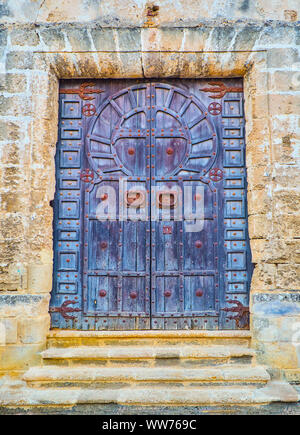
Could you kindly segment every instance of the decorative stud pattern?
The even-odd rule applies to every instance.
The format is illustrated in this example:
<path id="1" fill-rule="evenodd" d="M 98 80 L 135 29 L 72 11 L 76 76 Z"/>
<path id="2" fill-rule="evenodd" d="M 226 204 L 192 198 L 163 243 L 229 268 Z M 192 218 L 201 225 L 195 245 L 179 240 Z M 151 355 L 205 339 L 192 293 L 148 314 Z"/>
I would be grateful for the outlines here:
<path id="1" fill-rule="evenodd" d="M 52 327 L 83 329 L 129 329 L 144 328 L 167 329 L 236 328 L 241 327 L 232 316 L 220 316 L 220 312 L 231 314 L 227 306 L 222 306 L 225 291 L 228 300 L 237 301 L 244 307 L 248 307 L 249 255 L 245 207 L 244 134 L 242 95 L 234 96 L 227 94 L 241 88 L 239 80 L 229 80 L 222 101 L 209 103 L 209 97 L 218 98 L 225 90 L 219 83 L 206 86 L 212 92 L 208 95 L 198 91 L 200 82 L 187 82 L 187 89 L 161 83 L 138 83 L 114 94 L 106 81 L 99 81 L 95 87 L 85 86 L 80 96 L 76 85 L 69 100 L 65 91 L 60 93 L 61 102 L 60 141 L 57 154 L 57 204 L 55 232 L 57 250 L 51 308 L 61 307 L 67 297 L 77 302 L 80 309 L 72 319 L 65 319 L 58 310 L 51 312 Z M 125 189 L 147 192 L 134 212 L 146 214 L 147 219 L 138 218 L 136 222 L 118 221 L 109 209 L 110 203 L 103 204 L 111 194 L 110 188 L 118 185 L 121 176 L 128 180 L 123 192 L 116 191 L 117 205 L 121 194 L 124 199 Z M 193 186 L 191 214 L 202 201 L 205 208 L 204 226 L 200 233 L 187 232 L 187 225 L 194 220 L 178 221 L 175 217 L 180 210 L 181 199 L 175 189 L 186 185 Z M 158 220 L 151 220 L 150 197 L 158 204 Z M 98 204 L 108 209 L 106 220 L 97 219 Z M 159 186 L 161 191 L 177 193 L 155 197 L 151 187 Z M 111 125 L 102 122 L 107 112 L 114 114 Z M 80 117 L 96 115 L 81 125 Z M 96 101 L 84 105 L 81 96 Z M 102 98 L 99 86 L 107 93 L 108 98 Z M 128 201 L 135 205 L 138 195 Z M 199 194 L 196 187 L 201 186 L 205 189 Z M 133 207 L 130 203 L 126 208 L 130 213 Z"/>

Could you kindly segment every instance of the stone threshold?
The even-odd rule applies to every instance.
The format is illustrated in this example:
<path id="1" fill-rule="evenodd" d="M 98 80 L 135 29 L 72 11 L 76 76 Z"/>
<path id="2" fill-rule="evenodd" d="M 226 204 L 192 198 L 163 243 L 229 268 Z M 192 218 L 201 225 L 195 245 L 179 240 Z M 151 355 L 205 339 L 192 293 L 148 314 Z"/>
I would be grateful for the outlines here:
<path id="1" fill-rule="evenodd" d="M 57 329 L 49 331 L 48 338 L 100 338 L 177 338 L 252 338 L 252 333 L 248 330 L 217 330 L 219 331 L 211 330 L 159 330 L 115 331 L 88 331 L 66 330 L 60 330 Z"/>

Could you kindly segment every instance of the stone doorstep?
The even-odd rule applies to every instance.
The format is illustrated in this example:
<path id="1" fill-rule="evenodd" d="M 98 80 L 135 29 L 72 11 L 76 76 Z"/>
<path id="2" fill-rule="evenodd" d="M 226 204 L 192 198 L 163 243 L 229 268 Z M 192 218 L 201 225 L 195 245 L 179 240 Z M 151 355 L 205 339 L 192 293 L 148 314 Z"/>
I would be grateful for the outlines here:
<path id="1" fill-rule="evenodd" d="M 218 331 L 210 330 L 155 330 L 109 331 L 86 331 L 64 330 L 54 329 L 49 332 L 48 338 L 121 338 L 196 338 L 243 338 L 248 339 L 252 338 L 252 333 L 248 330 L 222 330 Z"/>
<path id="2" fill-rule="evenodd" d="M 35 382 L 95 382 L 99 381 L 106 382 L 128 382 L 155 381 L 159 387 L 161 382 L 194 382 L 198 381 L 209 382 L 224 382 L 228 381 L 240 383 L 246 382 L 265 383 L 270 380 L 270 376 L 264 368 L 260 366 L 252 366 L 224 365 L 217 368 L 212 367 L 196 368 L 191 369 L 167 367 L 163 368 L 142 367 L 102 367 L 100 368 L 88 366 L 76 367 L 63 367 L 59 366 L 37 367 L 30 368 L 23 377 L 23 380 L 30 383 Z"/>
<path id="3" fill-rule="evenodd" d="M 146 346 L 109 346 L 99 347 L 87 346 L 58 348 L 52 347 L 42 352 L 41 355 L 45 361 L 52 359 L 83 359 L 87 360 L 106 359 L 161 359 L 184 358 L 229 358 L 242 357 L 246 356 L 251 357 L 255 356 L 255 350 L 242 346 L 226 346 L 220 345 L 202 346 L 188 345 L 188 344 L 181 347 L 169 346 L 156 346 L 152 347 Z"/>
<path id="4" fill-rule="evenodd" d="M 284 382 L 274 382 L 270 381 L 265 387 L 258 389 L 252 389 L 243 386 L 231 387 L 215 387 L 211 386 L 196 388 L 183 387 L 170 389 L 166 387 L 155 389 L 153 387 L 147 388 L 126 388 L 117 390 L 103 389 L 59 389 L 52 388 L 44 389 L 40 389 L 27 388 L 15 390 L 8 389 L 0 389 L 0 406 L 38 406 L 61 405 L 92 404 L 101 404 L 110 403 L 148 406 L 151 405 L 167 405 L 180 406 L 211 405 L 215 406 L 222 405 L 261 405 L 273 402 L 297 402 L 299 399 L 297 392 L 288 384 Z"/>
<path id="5" fill-rule="evenodd" d="M 153 347 L 165 345 L 174 346 L 184 346 L 187 344 L 195 344 L 203 346 L 215 344 L 216 345 L 237 345 L 250 347 L 251 337 L 251 331 L 242 331 L 224 330 L 220 331 L 190 330 L 177 330 L 163 331 L 159 330 L 133 331 L 85 331 L 63 330 L 51 330 L 47 337 L 47 348 L 52 347 L 66 347 L 93 346 L 146 346 Z"/>

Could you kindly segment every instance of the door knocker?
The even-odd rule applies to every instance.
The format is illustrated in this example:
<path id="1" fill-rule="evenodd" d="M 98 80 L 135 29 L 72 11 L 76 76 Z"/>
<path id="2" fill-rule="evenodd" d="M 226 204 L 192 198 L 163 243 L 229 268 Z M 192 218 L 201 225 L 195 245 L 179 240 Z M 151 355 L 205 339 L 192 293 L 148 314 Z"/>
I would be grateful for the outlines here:
<path id="1" fill-rule="evenodd" d="M 125 202 L 127 206 L 128 207 L 132 207 L 136 208 L 141 207 L 145 205 L 145 192 L 141 190 L 131 190 L 125 192 Z"/>
<path id="2" fill-rule="evenodd" d="M 178 192 L 174 191 L 159 191 L 161 192 L 157 192 L 157 203 L 159 207 L 160 208 L 175 208 L 177 204 L 178 196 Z"/>

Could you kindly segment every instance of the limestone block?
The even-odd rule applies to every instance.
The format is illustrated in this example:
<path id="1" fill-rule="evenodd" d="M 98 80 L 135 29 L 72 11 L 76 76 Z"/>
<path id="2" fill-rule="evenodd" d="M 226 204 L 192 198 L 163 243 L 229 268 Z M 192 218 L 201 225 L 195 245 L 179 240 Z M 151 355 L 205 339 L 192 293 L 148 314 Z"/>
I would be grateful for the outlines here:
<path id="1" fill-rule="evenodd" d="M 267 168 L 270 162 L 270 155 L 269 146 L 266 142 L 266 137 L 261 137 L 259 141 L 260 132 L 256 131 L 254 136 L 253 132 L 249 133 L 247 141 L 246 160 L 247 167 L 262 167 Z M 267 134 L 267 131 L 264 132 Z"/>
<path id="2" fill-rule="evenodd" d="M 292 247 L 288 244 L 286 240 L 278 239 L 272 239 L 267 242 L 264 247 L 264 254 L 263 258 L 265 262 L 276 264 L 279 263 L 288 263 L 291 261 Z"/>
<path id="3" fill-rule="evenodd" d="M 111 26 L 117 24 L 121 26 L 139 26 L 146 22 L 147 7 L 155 3 L 140 1 L 128 0 L 125 4 L 116 0 L 112 0 L 106 3 L 90 2 L 79 0 L 65 1 L 58 5 L 56 0 L 47 0 L 47 2 L 41 3 L 29 0 L 23 0 L 21 9 L 18 0 L 12 0 L 4 3 L 1 10 L 2 14 L 1 22 L 19 22 L 23 23 L 30 22 L 34 19 L 39 23 L 81 22 L 85 23 L 95 21 L 101 26 Z M 173 25 L 179 24 L 196 25 L 201 19 L 210 20 L 219 19 L 223 22 L 236 19 L 256 20 L 284 20 L 288 23 L 297 20 L 297 9 L 298 5 L 295 0 L 287 0 L 283 5 L 279 1 L 268 2 L 261 0 L 254 2 L 236 2 L 219 0 L 211 4 L 203 0 L 180 0 L 176 1 L 176 7 L 167 0 L 159 0 L 159 6 L 156 24 Z M 267 21 L 266 26 L 272 25 Z"/>
<path id="4" fill-rule="evenodd" d="M 271 204 L 271 199 L 270 197 L 265 190 L 253 190 L 249 192 L 248 193 L 248 209 L 249 215 L 256 214 L 261 214 L 266 213 L 270 210 Z"/>
<path id="5" fill-rule="evenodd" d="M 98 69 L 105 79 L 110 77 L 114 78 L 121 77 L 125 77 L 126 73 L 127 64 L 123 64 L 123 61 L 121 57 L 118 53 L 100 53 L 98 56 L 99 61 L 99 65 Z M 140 58 L 137 63 L 140 64 Z"/>
<path id="6" fill-rule="evenodd" d="M 120 62 L 121 60 L 123 66 L 122 69 L 122 77 L 126 78 L 126 77 L 130 76 L 132 78 L 138 78 L 143 77 L 143 70 L 142 59 L 140 53 L 124 53 L 120 54 Z"/>
<path id="7" fill-rule="evenodd" d="M 292 258 L 294 263 L 296 264 L 300 264 L 300 250 L 298 245 L 296 249 L 293 253 L 292 256 Z"/>
<path id="8" fill-rule="evenodd" d="M 8 31 L 5 27 L 2 27 L 0 33 L 0 47 L 5 47 L 7 45 L 7 41 Z"/>
<path id="9" fill-rule="evenodd" d="M 86 28 L 76 27 L 70 27 L 70 28 L 66 26 L 64 29 L 64 33 L 72 47 L 72 51 L 92 51 L 93 49 L 92 42 L 87 29 Z"/>
<path id="10" fill-rule="evenodd" d="M 287 382 L 299 384 L 300 382 L 300 368 L 296 368 L 298 369 L 288 369 L 283 371 L 285 376 L 285 378 Z"/>
<path id="11" fill-rule="evenodd" d="M 298 360 L 296 348 L 291 343 L 281 342 L 259 342 L 259 347 L 258 362 L 273 367 L 283 369 L 293 369 L 298 368 Z"/>
<path id="12" fill-rule="evenodd" d="M 287 25 L 286 23 L 281 23 L 274 28 L 273 26 L 267 26 L 262 30 L 257 46 L 261 48 L 269 47 L 273 45 L 278 45 L 278 40 L 283 45 L 294 45 L 296 41 L 296 32 L 294 26 Z"/>
<path id="13" fill-rule="evenodd" d="M 18 189 L 18 185 L 14 190 L 12 185 L 12 191 L 3 193 L 2 197 L 2 201 L 3 207 L 8 213 L 14 213 L 21 212 L 25 210 L 26 210 L 28 203 L 27 204 L 26 194 L 24 190 L 25 189 Z M 15 237 L 18 238 L 20 237 Z"/>
<path id="14" fill-rule="evenodd" d="M 247 72 L 247 66 L 249 62 L 249 53 L 247 52 L 230 53 L 230 56 L 227 56 L 220 52 L 221 53 L 207 53 L 201 56 L 197 55 L 202 62 L 202 77 L 210 77 L 214 78 L 217 77 L 240 76 L 244 76 Z M 198 76 L 196 70 L 193 77 Z"/>
<path id="15" fill-rule="evenodd" d="M 140 51 L 142 47 L 141 42 L 141 37 L 142 29 L 136 28 L 132 28 L 128 29 L 124 28 L 119 28 L 114 31 L 114 37 L 116 40 L 120 51 L 126 51 L 130 52 L 135 51 Z"/>
<path id="16" fill-rule="evenodd" d="M 77 69 L 77 78 L 83 78 L 93 80 L 96 78 L 103 78 L 101 72 L 102 64 L 99 58 L 98 53 L 93 53 L 93 55 L 86 53 L 79 52 L 74 55 L 74 60 L 76 61 Z"/>
<path id="17" fill-rule="evenodd" d="M 252 152 L 256 149 L 259 153 L 261 151 L 266 152 L 268 145 L 267 141 L 269 129 L 268 121 L 263 115 L 263 119 L 253 119 L 252 117 L 248 125 L 246 123 L 247 147 L 247 151 L 249 147 Z M 255 163 L 254 161 L 252 166 L 261 166 L 259 164 L 261 156 L 257 154 Z M 248 114 L 246 113 L 246 118 Z M 246 107 L 246 111 L 247 113 L 247 109 Z M 248 105 L 251 106 L 251 104 Z M 265 111 L 264 114 L 265 116 Z M 248 115 L 249 117 L 249 112 Z"/>
<path id="18" fill-rule="evenodd" d="M 0 345 L 14 344 L 17 343 L 17 320 L 14 318 L 0 318 Z"/>
<path id="19" fill-rule="evenodd" d="M 24 220 L 22 216 L 19 216 L 15 214 L 6 213 L 5 217 L 4 215 L 0 216 L 0 229 L 1 227 L 0 234 L 3 240 L 10 241 L 18 240 L 16 239 L 22 238 L 22 234 L 23 235 L 25 230 L 24 225 Z"/>
<path id="20" fill-rule="evenodd" d="M 45 166 L 51 162 L 51 148 L 55 147 L 55 143 L 57 136 L 57 128 L 53 130 L 53 118 L 48 120 L 47 118 L 51 112 L 47 109 L 46 105 L 43 105 L 42 108 L 40 103 L 37 107 L 41 109 L 39 113 L 45 113 L 45 118 L 41 119 L 34 124 L 36 128 L 35 132 L 32 135 L 32 137 L 35 142 L 33 148 L 33 153 L 32 157 L 35 163 L 39 163 L 41 164 L 36 166 L 35 170 L 42 169 L 45 164 Z M 38 145 L 38 136 L 40 142 L 43 138 L 43 144 L 39 143 Z M 47 172 L 44 176 L 47 176 Z"/>
<path id="21" fill-rule="evenodd" d="M 182 33 L 182 43 L 181 50 L 197 51 L 201 51 L 208 48 L 208 44 L 209 38 L 213 31 L 213 29 L 207 26 L 201 27 L 194 27 L 184 29 Z M 142 30 L 143 44 L 143 48 L 145 49 L 149 48 L 152 41 L 147 36 L 151 34 L 151 30 L 144 29 Z"/>
<path id="22" fill-rule="evenodd" d="M 283 316 L 279 318 L 278 335 L 279 341 L 283 342 L 287 342 L 291 343 L 298 348 L 300 347 L 300 315 L 298 316 Z M 299 368 L 300 366 L 300 358 L 299 360 Z"/>
<path id="23" fill-rule="evenodd" d="M 234 40 L 234 44 L 232 48 L 234 50 L 251 50 L 256 44 L 258 39 L 259 39 L 261 31 L 261 26 L 253 24 L 242 28 L 238 30 L 237 34 Z"/>
<path id="24" fill-rule="evenodd" d="M 252 261 L 254 263 L 260 263 L 265 257 L 265 252 L 264 254 L 266 243 L 267 242 L 263 239 L 254 239 L 250 241 L 251 245 Z"/>
<path id="25" fill-rule="evenodd" d="M 261 290 L 274 289 L 275 287 L 276 266 L 272 264 L 270 264 L 260 263 L 256 265 L 252 275 L 251 288 L 253 290 Z"/>
<path id="26" fill-rule="evenodd" d="M 30 291 L 41 292 L 39 293 L 47 292 L 51 291 L 52 287 L 52 271 L 53 267 L 51 263 L 49 264 L 32 264 L 28 265 L 28 287 Z"/>
<path id="27" fill-rule="evenodd" d="M 249 215 L 248 221 L 250 238 L 253 239 L 259 239 L 268 238 L 270 235 L 272 231 L 272 223 L 270 219 L 268 219 L 266 215 L 259 214 Z"/>
<path id="28" fill-rule="evenodd" d="M 33 28 L 29 26 L 28 26 L 24 28 L 15 28 L 11 29 L 10 33 L 10 37 L 11 43 L 14 47 L 14 45 L 19 46 L 35 47 L 40 44 L 40 40 L 37 31 Z"/>
<path id="29" fill-rule="evenodd" d="M 274 116 L 272 119 L 272 129 L 276 132 L 277 136 L 281 136 L 282 138 L 286 136 L 288 136 L 291 138 L 299 138 L 300 128 L 300 118 L 299 114 L 295 113 L 293 114 L 282 115 Z M 299 72 L 299 82 L 300 80 L 300 70 Z M 300 82 L 299 85 L 300 87 Z"/>
<path id="30" fill-rule="evenodd" d="M 273 199 L 275 206 L 277 210 L 278 211 L 283 213 L 298 214 L 300 207 L 300 193 L 297 188 L 294 190 L 290 189 L 288 190 L 281 190 L 277 192 L 275 191 L 273 194 Z"/>
<path id="31" fill-rule="evenodd" d="M 14 93 L 25 92 L 27 87 L 27 82 L 26 84 L 27 79 L 25 74 L 8 73 L 6 74 L 0 74 L 0 90 L 5 92 Z"/>
<path id="32" fill-rule="evenodd" d="M 270 77 L 271 81 L 270 86 L 273 91 L 275 90 L 278 92 L 299 91 L 300 82 L 299 81 L 299 76 L 300 72 L 295 70 L 291 70 L 287 71 L 275 71 Z"/>
<path id="33" fill-rule="evenodd" d="M 259 190 L 267 188 L 271 183 L 271 177 L 270 170 L 271 169 L 260 166 L 253 166 L 247 169 L 248 175 L 248 189 L 251 190 Z"/>
<path id="34" fill-rule="evenodd" d="M 267 342 L 274 343 L 278 341 L 278 327 L 277 329 L 274 325 L 274 322 L 272 321 L 271 325 L 266 328 L 262 328 L 255 336 L 255 337 L 257 341 L 266 343 Z"/>
<path id="35" fill-rule="evenodd" d="M 268 383 L 264 388 L 257 390 L 256 397 L 261 397 L 262 401 L 264 396 L 266 401 L 270 401 L 287 403 L 290 402 L 298 402 L 298 393 L 291 385 L 284 381 L 273 380 Z"/>
<path id="36" fill-rule="evenodd" d="M 255 341 L 257 341 L 257 338 L 261 331 L 269 329 L 270 323 L 269 319 L 261 316 L 256 315 L 252 315 L 251 318 L 252 323 L 251 326 L 251 330 L 254 342 Z"/>
<path id="37" fill-rule="evenodd" d="M 299 53 L 297 49 L 293 48 L 272 48 L 272 49 L 268 51 L 268 67 L 270 68 L 283 67 L 287 67 L 291 65 L 300 61 Z"/>
<path id="38" fill-rule="evenodd" d="M 16 96 L 12 97 L 8 97 L 0 96 L 0 115 L 8 116 L 21 117 L 28 116 L 32 114 L 32 109 L 31 100 L 27 97 Z M 20 118 L 20 123 L 22 123 L 24 119 Z"/>
<path id="39" fill-rule="evenodd" d="M 143 50 L 168 51 L 178 51 L 182 50 L 182 46 L 184 38 L 184 33 L 183 29 L 166 28 L 164 29 L 145 29 L 143 32 Z M 196 50 L 199 51 L 199 49 Z"/>
<path id="40" fill-rule="evenodd" d="M 300 317 L 300 292 L 290 292 L 286 291 L 281 293 L 253 293 L 252 298 L 251 311 L 253 316 L 264 318 L 269 320 L 270 317 Z"/>
<path id="41" fill-rule="evenodd" d="M 18 329 L 18 333 L 21 343 L 27 344 L 44 343 L 46 339 L 47 333 L 50 327 L 50 323 L 49 316 L 40 316 L 33 318 L 24 318 L 19 321 Z"/>
<path id="42" fill-rule="evenodd" d="M 39 353 L 43 350 L 44 346 L 40 344 L 36 345 L 9 345 L 0 349 L 0 369 L 5 370 L 20 370 L 25 369 L 32 365 L 37 365 L 41 363 L 41 358 Z"/>
<path id="43" fill-rule="evenodd" d="M 262 66 L 255 63 L 255 67 L 250 70 L 247 75 L 247 79 L 244 82 L 245 95 L 247 104 L 251 101 L 254 95 L 261 95 L 266 93 L 266 91 L 269 87 L 268 81 L 269 81 L 268 75 L 265 71 L 265 61 Z M 250 115 L 249 114 L 247 109 L 247 111 L 246 116 Z"/>
<path id="44" fill-rule="evenodd" d="M 300 96 L 297 94 L 269 94 L 269 113 L 271 116 L 276 115 L 283 115 L 299 113 L 300 105 Z M 277 132 L 274 132 L 274 136 L 275 134 Z"/>
<path id="45" fill-rule="evenodd" d="M 76 56 L 76 62 L 80 76 L 84 78 L 88 77 L 92 79 L 97 78 L 128 78 L 129 76 L 132 78 L 139 78 L 143 76 L 141 57 L 140 53 L 110 53 L 100 52 L 102 53 L 97 53 L 92 56 L 87 53 L 78 53 Z"/>
<path id="46" fill-rule="evenodd" d="M 90 30 L 90 34 L 92 38 L 93 44 L 96 50 L 99 51 L 116 51 L 116 41 L 114 37 L 113 29 L 106 29 L 99 27 Z"/>
<path id="47" fill-rule="evenodd" d="M 174 75 L 180 76 L 180 72 L 181 68 L 180 64 L 181 60 L 181 55 L 177 53 L 172 53 L 172 62 L 170 62 L 170 56 L 163 55 L 163 56 L 158 53 L 143 53 L 142 61 L 144 74 L 146 78 L 154 78 L 155 76 L 166 77 Z M 194 62 L 192 61 L 189 66 L 190 69 L 196 67 L 197 60 Z M 197 65 L 200 72 L 202 69 L 200 61 Z"/>
<path id="48" fill-rule="evenodd" d="M 269 109 L 268 104 L 268 95 L 264 92 L 265 93 L 258 94 L 256 93 L 252 96 L 250 101 L 252 105 L 252 116 L 254 120 L 256 119 L 260 120 L 265 119 L 265 123 L 267 123 L 266 114 L 267 114 Z"/>
<path id="49" fill-rule="evenodd" d="M 1 174 L 3 177 L 3 169 L 4 165 L 6 165 L 10 164 L 10 166 L 17 164 L 17 165 L 21 163 L 25 165 L 27 161 L 26 157 L 28 157 L 28 153 L 26 153 L 28 147 L 18 141 L 15 142 L 10 144 L 9 146 L 5 147 L 1 150 L 1 161 L 3 165 L 1 169 L 2 174 Z M 26 168 L 24 168 L 23 171 L 24 181 L 26 177 Z"/>
<path id="50" fill-rule="evenodd" d="M 295 164 L 297 158 L 299 143 L 293 138 L 291 133 L 290 135 L 287 130 L 281 137 L 276 137 L 276 145 L 274 145 L 274 154 L 275 158 L 278 163 L 287 165 Z M 294 169 L 294 175 L 295 173 L 295 168 L 291 168 Z M 278 130 L 277 133 L 278 136 Z"/>
<path id="51" fill-rule="evenodd" d="M 257 317 L 255 316 L 253 320 L 256 326 L 254 330 L 255 340 L 260 342 L 264 342 L 277 343 L 275 342 L 287 343 L 292 346 L 296 347 L 300 347 L 300 316 L 284 316 L 280 317 L 275 314 L 266 318 L 262 317 Z M 260 324 L 259 321 L 264 322 Z"/>
<path id="52" fill-rule="evenodd" d="M 61 29 L 53 27 L 54 26 L 50 26 L 48 27 L 44 27 L 38 30 L 39 36 L 46 47 L 46 51 L 50 50 L 53 51 L 60 51 L 65 49 L 65 40 L 64 35 Z"/>
<path id="53" fill-rule="evenodd" d="M 296 190 L 297 189 L 299 185 L 299 181 L 298 172 L 292 165 L 288 165 L 286 166 L 281 166 L 276 169 L 276 177 L 274 177 L 274 181 L 276 182 L 276 189 L 278 190 L 283 189 L 286 191 L 287 187 L 288 188 L 292 190 Z"/>
<path id="54" fill-rule="evenodd" d="M 58 110 L 57 100 L 58 88 L 58 79 L 51 74 L 30 73 L 29 91 L 33 96 L 33 102 L 34 110 L 40 114 L 39 118 L 35 120 L 34 126 L 39 130 L 39 134 L 42 134 L 45 138 L 49 136 L 49 142 L 50 138 L 57 134 L 57 128 L 52 131 L 54 124 L 57 119 L 56 115 Z M 40 131 L 39 126 L 43 126 L 44 132 Z"/>
<path id="55" fill-rule="evenodd" d="M 51 64 L 51 54 L 47 53 L 39 52 L 35 52 L 33 58 L 33 68 L 35 71 L 38 70 L 41 72 L 49 71 L 50 70 L 54 71 L 54 69 Z"/>
<path id="56" fill-rule="evenodd" d="M 38 67 L 40 69 L 44 69 L 43 64 L 48 70 L 50 64 L 50 67 L 58 77 L 62 79 L 65 78 L 78 78 L 78 73 L 75 62 L 76 58 L 72 53 L 56 52 L 58 53 L 50 53 L 46 55 L 43 55 L 38 58 L 35 55 L 35 67 Z"/>
<path id="57" fill-rule="evenodd" d="M 0 274 L 0 291 L 11 290 L 9 291 L 16 290 L 25 290 L 27 287 L 27 273 L 26 269 L 23 264 L 19 263 L 14 263 L 15 257 L 8 265 L 7 267 L 2 267 Z M 12 248 L 13 244 L 9 242 L 9 248 Z M 14 255 L 15 253 L 13 250 L 12 252 Z"/>
<path id="58" fill-rule="evenodd" d="M 26 317 L 30 317 L 30 318 L 48 314 L 49 308 L 49 296 L 40 295 L 24 294 L 0 294 L 0 317 L 3 318 L 14 317 L 12 318 L 18 317 L 22 318 Z"/>
<path id="59" fill-rule="evenodd" d="M 275 210 L 273 221 L 273 233 L 281 237 L 284 235 L 290 239 L 300 237 L 300 216 L 294 215 L 290 215 L 280 210 Z"/>
<path id="60" fill-rule="evenodd" d="M 29 52 L 23 51 L 12 51 L 7 54 L 6 61 L 6 68 L 8 71 L 14 69 L 16 69 L 29 70 L 33 68 L 33 54 Z"/>
<path id="61" fill-rule="evenodd" d="M 12 121 L 6 120 L 0 120 L 0 140 L 14 140 L 12 141 L 23 139 L 26 137 L 26 130 L 22 132 L 22 126 L 18 123 Z"/>
<path id="62" fill-rule="evenodd" d="M 276 281 L 277 287 L 281 289 L 294 290 L 296 290 L 300 288 L 300 266 L 299 264 L 295 265 L 291 264 L 278 264 L 277 270 Z"/>

